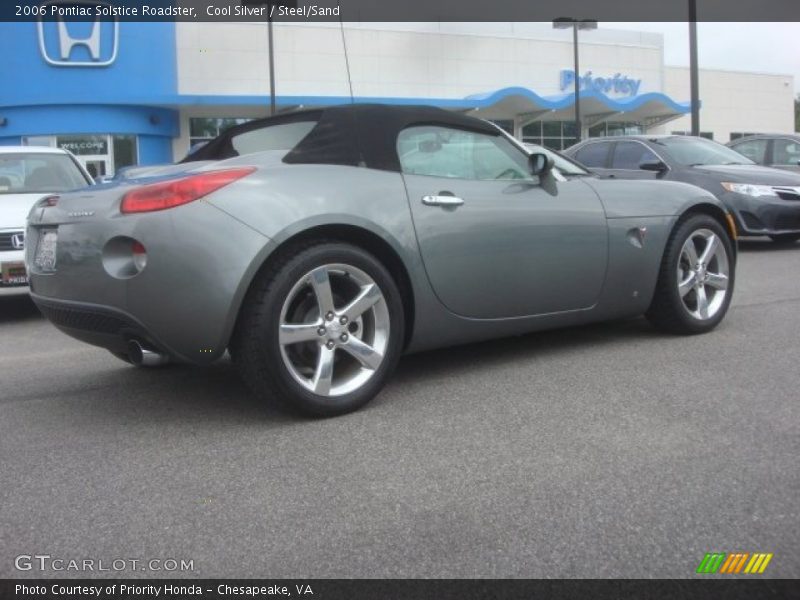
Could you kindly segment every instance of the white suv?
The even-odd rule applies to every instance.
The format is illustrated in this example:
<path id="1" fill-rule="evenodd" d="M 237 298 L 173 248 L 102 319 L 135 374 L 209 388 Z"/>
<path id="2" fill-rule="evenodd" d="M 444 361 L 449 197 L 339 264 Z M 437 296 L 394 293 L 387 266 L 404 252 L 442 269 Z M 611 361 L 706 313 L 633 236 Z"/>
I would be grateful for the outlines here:
<path id="1" fill-rule="evenodd" d="M 0 296 L 28 293 L 28 280 L 24 263 L 24 231 L 28 214 L 35 203 L 41 198 L 94 184 L 93 180 L 71 153 L 60 149 L 43 147 L 30 147 L 0 146 Z"/>

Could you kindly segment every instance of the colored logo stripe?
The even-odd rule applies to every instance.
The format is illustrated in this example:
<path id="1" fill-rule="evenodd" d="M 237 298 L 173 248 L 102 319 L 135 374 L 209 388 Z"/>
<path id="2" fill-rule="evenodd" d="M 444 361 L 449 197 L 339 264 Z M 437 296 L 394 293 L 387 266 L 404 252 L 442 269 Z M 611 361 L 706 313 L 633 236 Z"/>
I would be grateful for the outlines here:
<path id="1" fill-rule="evenodd" d="M 705 573 L 707 574 L 716 573 L 726 556 L 726 553 L 707 553 L 697 569 L 696 573 Z"/>
<path id="2" fill-rule="evenodd" d="M 773 557 L 773 553 L 756 553 L 752 554 L 748 553 L 706 553 L 696 571 L 699 574 L 713 574 L 718 572 L 721 574 L 760 574 L 764 572 L 767 566 Z"/>
<path id="3" fill-rule="evenodd" d="M 744 573 L 763 573 L 773 556 L 773 553 L 758 553 L 754 554 L 744 571 Z"/>
<path id="4" fill-rule="evenodd" d="M 722 573 L 738 573 L 744 566 L 745 562 L 749 556 L 749 553 L 730 553 L 719 572 Z"/>

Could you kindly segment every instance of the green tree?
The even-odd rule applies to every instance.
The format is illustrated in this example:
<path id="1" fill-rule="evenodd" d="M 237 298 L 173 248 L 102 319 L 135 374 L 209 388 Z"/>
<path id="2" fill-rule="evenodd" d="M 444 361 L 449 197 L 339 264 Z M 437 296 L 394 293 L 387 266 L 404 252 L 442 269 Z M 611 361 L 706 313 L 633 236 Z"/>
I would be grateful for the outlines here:
<path id="1" fill-rule="evenodd" d="M 795 131 L 800 133 L 800 94 L 795 98 L 795 104 L 794 102 L 795 110 Z"/>

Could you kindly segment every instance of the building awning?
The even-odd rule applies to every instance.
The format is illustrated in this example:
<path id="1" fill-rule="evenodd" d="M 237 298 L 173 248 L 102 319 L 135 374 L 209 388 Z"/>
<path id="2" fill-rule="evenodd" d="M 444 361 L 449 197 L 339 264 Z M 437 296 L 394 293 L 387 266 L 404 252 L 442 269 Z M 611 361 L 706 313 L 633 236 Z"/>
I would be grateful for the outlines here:
<path id="1" fill-rule="evenodd" d="M 580 91 L 582 123 L 588 127 L 606 120 L 640 122 L 647 128 L 678 118 L 691 112 L 691 104 L 687 102 L 679 103 L 662 93 L 648 93 L 636 96 L 623 98 L 612 98 L 598 91 Z M 573 93 L 543 98 L 528 88 L 510 87 L 493 92 L 468 96 L 465 101 L 474 103 L 473 113 L 489 119 L 518 118 L 522 124 L 539 120 L 549 121 L 558 120 L 568 121 L 573 119 L 575 99 Z"/>
<path id="2" fill-rule="evenodd" d="M 451 110 L 456 110 L 487 119 L 512 119 L 521 124 L 537 121 L 574 120 L 574 94 L 544 97 L 525 87 L 508 87 L 496 91 L 471 95 L 464 98 L 378 97 L 354 96 L 298 96 L 276 95 L 276 104 L 280 110 L 290 110 L 300 107 L 309 108 L 350 103 L 380 103 L 400 105 L 432 105 Z M 663 93 L 648 93 L 626 98 L 612 98 L 600 92 L 592 90 L 580 92 L 582 121 L 586 128 L 606 120 L 637 122 L 642 123 L 646 129 L 680 117 L 691 112 L 691 104 L 687 102 L 676 102 Z M 269 96 L 187 96 L 181 96 L 178 105 L 259 106 L 269 105 Z"/>

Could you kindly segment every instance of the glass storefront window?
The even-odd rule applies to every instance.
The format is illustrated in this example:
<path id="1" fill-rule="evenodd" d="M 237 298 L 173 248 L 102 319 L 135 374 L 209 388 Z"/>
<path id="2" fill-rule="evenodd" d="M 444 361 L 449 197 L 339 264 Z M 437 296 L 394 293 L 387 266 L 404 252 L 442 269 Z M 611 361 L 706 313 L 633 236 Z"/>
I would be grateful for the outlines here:
<path id="1" fill-rule="evenodd" d="M 69 135 L 39 136 L 29 136 L 23 138 L 23 145 L 30 146 L 45 146 L 61 148 L 70 151 L 93 177 L 112 177 L 119 169 L 139 164 L 137 135 L 97 134 L 71 134 Z"/>
<path id="2" fill-rule="evenodd" d="M 713 140 L 714 138 L 713 132 L 700 132 L 700 137 L 708 139 Z M 672 131 L 671 134 L 674 135 L 688 136 L 692 135 L 690 131 Z"/>
<path id="3" fill-rule="evenodd" d="M 645 132 L 642 124 L 638 122 L 614 121 L 608 121 L 593 126 L 589 128 L 589 137 L 601 137 L 627 135 L 641 135 Z"/>
<path id="4" fill-rule="evenodd" d="M 57 147 L 63 149 L 67 150 L 76 156 L 86 156 L 109 155 L 109 141 L 107 135 L 61 135 L 57 137 Z"/>
<path id="5" fill-rule="evenodd" d="M 542 123 L 543 131 L 543 137 L 556 137 L 560 138 L 562 133 L 562 125 L 561 121 L 547 121 Z"/>
<path id="6" fill-rule="evenodd" d="M 730 141 L 743 137 L 755 135 L 759 135 L 759 133 L 751 132 L 731 132 L 730 135 Z"/>
<path id="7" fill-rule="evenodd" d="M 568 148 L 577 142 L 577 128 L 574 121 L 538 121 L 524 126 L 522 129 L 522 140 L 524 143 L 537 144 L 555 150 L 560 151 Z"/>
<path id="8" fill-rule="evenodd" d="M 22 138 L 22 146 L 32 146 L 55 147 L 55 142 L 53 136 L 26 136 Z"/>
<path id="9" fill-rule="evenodd" d="M 601 123 L 593 126 L 588 129 L 589 137 L 604 137 L 606 134 L 605 123 Z"/>
<path id="10" fill-rule="evenodd" d="M 233 126 L 245 123 L 252 120 L 248 118 L 226 117 L 222 118 L 212 117 L 194 117 L 189 119 L 190 131 L 190 148 L 202 143 L 209 141 L 222 133 L 229 128 Z"/>
<path id="11" fill-rule="evenodd" d="M 492 119 L 490 121 L 508 133 L 513 136 L 514 134 L 514 121 L 511 119 Z"/>
<path id="12" fill-rule="evenodd" d="M 542 145 L 555 150 L 564 150 L 577 143 L 577 131 L 576 122 L 571 121 L 539 121 L 525 125 L 522 129 L 522 142 Z M 638 135 L 644 133 L 644 128 L 640 122 L 604 122 L 593 126 L 588 129 L 589 137 L 600 137 L 620 135 Z"/>
<path id="13" fill-rule="evenodd" d="M 522 132 L 523 138 L 529 137 L 532 138 L 540 138 L 542 130 L 542 124 L 541 120 L 536 122 L 527 124 L 522 128 Z"/>
<path id="14" fill-rule="evenodd" d="M 136 136 L 130 135 L 116 135 L 112 137 L 113 143 L 113 154 L 114 170 L 115 174 L 121 168 L 138 164 L 138 155 L 137 140 Z"/>

